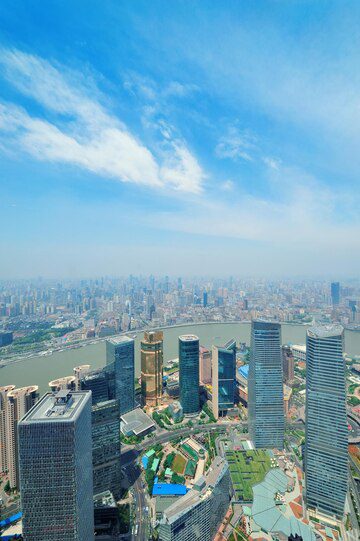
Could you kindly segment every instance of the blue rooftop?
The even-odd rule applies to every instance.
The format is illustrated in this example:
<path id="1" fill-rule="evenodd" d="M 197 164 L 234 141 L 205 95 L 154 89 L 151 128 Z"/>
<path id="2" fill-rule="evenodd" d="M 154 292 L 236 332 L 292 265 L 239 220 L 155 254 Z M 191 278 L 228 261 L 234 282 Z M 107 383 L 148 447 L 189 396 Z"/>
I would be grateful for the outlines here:
<path id="1" fill-rule="evenodd" d="M 0 521 L 0 526 L 1 528 L 7 526 L 8 526 L 21 519 L 22 515 L 22 512 L 18 512 L 20 513 L 15 514 L 4 520 Z"/>
<path id="2" fill-rule="evenodd" d="M 240 374 L 242 376 L 247 379 L 248 377 L 249 367 L 248 363 L 247 365 L 244 365 L 239 368 L 238 371 Z"/>
<path id="3" fill-rule="evenodd" d="M 155 483 L 153 487 L 153 490 L 152 495 L 155 496 L 168 496 L 172 495 L 181 496 L 186 494 L 187 492 L 187 488 L 183 485 L 177 484 L 159 483 Z"/>

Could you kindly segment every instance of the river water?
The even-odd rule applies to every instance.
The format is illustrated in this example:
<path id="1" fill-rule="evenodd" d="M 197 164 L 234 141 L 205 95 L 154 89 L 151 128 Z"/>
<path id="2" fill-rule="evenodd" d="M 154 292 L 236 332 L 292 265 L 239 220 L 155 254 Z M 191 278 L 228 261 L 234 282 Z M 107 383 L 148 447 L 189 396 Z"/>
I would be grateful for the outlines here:
<path id="1" fill-rule="evenodd" d="M 101 367 L 105 364 L 105 342 L 103 341 L 81 347 L 53 353 L 52 355 L 32 357 L 6 366 L 0 369 L 0 386 L 13 384 L 18 387 L 35 384 L 39 386 L 40 394 L 49 390 L 48 382 L 56 378 L 72 374 L 72 369 L 79 364 L 90 364 L 93 369 Z M 199 338 L 201 344 L 207 347 L 224 344 L 229 339 L 234 338 L 239 342 L 250 343 L 250 323 L 240 323 L 216 324 L 199 324 L 173 327 L 164 329 L 164 362 L 178 356 L 178 336 L 182 334 L 196 334 Z M 304 344 L 307 326 L 302 325 L 282 324 L 282 343 Z M 360 354 L 360 331 L 345 330 L 345 352 L 352 356 Z M 140 375 L 140 343 L 143 333 L 137 332 L 135 349 L 136 353 L 135 363 L 136 375 Z"/>

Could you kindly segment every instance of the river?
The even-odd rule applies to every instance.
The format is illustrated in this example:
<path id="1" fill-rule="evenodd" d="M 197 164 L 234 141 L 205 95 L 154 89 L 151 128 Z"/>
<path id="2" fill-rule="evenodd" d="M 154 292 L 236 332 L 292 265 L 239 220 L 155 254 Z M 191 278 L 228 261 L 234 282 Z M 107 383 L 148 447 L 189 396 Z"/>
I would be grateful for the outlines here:
<path id="1" fill-rule="evenodd" d="M 8 365 L 0 369 L 0 386 L 13 384 L 18 387 L 35 384 L 39 386 L 40 394 L 49 391 L 48 382 L 56 378 L 72 374 L 72 369 L 79 364 L 90 364 L 93 369 L 101 367 L 105 364 L 105 342 L 101 341 L 78 348 L 55 352 L 51 355 L 32 357 Z M 233 337 L 239 342 L 250 343 L 250 323 L 235 323 L 223 324 L 212 323 L 208 324 L 198 324 L 172 327 L 164 329 L 164 361 L 178 357 L 178 336 L 182 334 L 196 334 L 199 338 L 201 344 L 209 348 L 213 345 L 221 345 Z M 282 343 L 304 344 L 307 326 L 290 324 L 282 324 Z M 352 356 L 360 354 L 360 331 L 345 330 L 345 352 Z M 135 363 L 136 375 L 140 375 L 140 343 L 143 332 L 137 332 L 136 343 L 136 354 Z"/>

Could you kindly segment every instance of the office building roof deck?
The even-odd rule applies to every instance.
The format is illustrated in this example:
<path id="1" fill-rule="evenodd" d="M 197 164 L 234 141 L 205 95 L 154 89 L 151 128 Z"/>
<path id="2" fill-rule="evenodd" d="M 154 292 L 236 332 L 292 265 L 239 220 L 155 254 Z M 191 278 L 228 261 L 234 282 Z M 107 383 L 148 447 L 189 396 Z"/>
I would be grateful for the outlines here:
<path id="1" fill-rule="evenodd" d="M 344 329 L 341 325 L 335 324 L 329 324 L 327 325 L 319 325 L 311 327 L 307 330 L 308 336 L 316 338 L 328 338 L 341 335 Z"/>
<path id="2" fill-rule="evenodd" d="M 120 335 L 122 336 L 115 337 L 111 337 L 107 338 L 107 342 L 112 343 L 110 344 L 116 345 L 128 342 L 133 342 L 134 340 L 133 338 L 127 335 Z"/>
<path id="3" fill-rule="evenodd" d="M 122 426 L 122 430 L 127 433 L 132 432 L 136 435 L 139 435 L 145 431 L 155 427 L 154 421 L 140 408 L 137 408 L 121 416 Z"/>
<path id="4" fill-rule="evenodd" d="M 281 469 L 277 468 L 269 471 L 262 482 L 253 487 L 254 501 L 252 508 L 252 518 L 260 528 L 269 533 L 281 532 L 288 537 L 292 534 L 298 534 L 302 536 L 303 541 L 316 541 L 315 532 L 310 526 L 293 517 L 288 517 L 284 515 L 275 501 L 275 497 L 276 493 L 285 493 L 286 491 L 288 482 L 287 477 Z"/>
<path id="5" fill-rule="evenodd" d="M 199 340 L 198 336 L 189 334 L 185 335 L 183 335 L 179 336 L 179 340 L 184 341 L 182 342 L 193 341 L 197 341 Z"/>
<path id="6" fill-rule="evenodd" d="M 38 386 L 34 385 L 30 386 L 17 388 L 16 387 L 9 391 L 7 396 L 9 397 L 16 398 L 23 396 L 29 393 L 37 392 L 38 390 Z"/>
<path id="7" fill-rule="evenodd" d="M 57 393 L 47 393 L 35 404 L 23 418 L 21 422 L 23 424 L 42 422 L 60 422 L 73 421 L 79 414 L 82 406 L 87 400 L 91 400 L 91 393 L 87 391 L 77 391 L 75 392 L 64 390 Z"/>
<path id="8" fill-rule="evenodd" d="M 166 509 L 164 516 L 164 518 L 167 522 L 171 523 L 175 520 L 190 508 L 196 506 L 216 484 L 223 469 L 223 468 L 227 467 L 227 462 L 221 457 L 217 456 L 213 461 L 207 474 L 203 477 L 199 478 L 197 482 L 194 484 L 193 488 L 177 501 Z"/>
<path id="9" fill-rule="evenodd" d="M 186 495 L 187 491 L 186 486 L 178 484 L 166 483 L 154 483 L 152 495 L 155 496 L 182 496 Z"/>

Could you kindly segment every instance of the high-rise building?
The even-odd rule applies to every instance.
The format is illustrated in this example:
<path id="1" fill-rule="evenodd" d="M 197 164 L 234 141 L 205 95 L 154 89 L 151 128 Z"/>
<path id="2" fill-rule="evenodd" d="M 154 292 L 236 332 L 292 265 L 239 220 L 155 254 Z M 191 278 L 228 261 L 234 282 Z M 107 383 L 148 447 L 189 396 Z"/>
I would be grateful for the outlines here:
<path id="1" fill-rule="evenodd" d="M 189 541 L 193 540 L 212 541 L 220 524 L 223 520 L 230 503 L 230 493 L 231 487 L 228 463 L 222 457 L 216 457 L 212 463 L 207 474 L 199 479 L 187 494 L 177 499 L 175 503 L 166 508 L 160 521 L 159 534 L 159 541 Z"/>
<path id="2" fill-rule="evenodd" d="M 118 498 L 121 491 L 121 462 L 119 404 L 118 400 L 114 399 L 93 404 L 92 409 L 92 449 L 93 471 L 93 486 L 94 494 L 98 494 L 109 489 L 113 495 Z"/>
<path id="3" fill-rule="evenodd" d="M 120 414 L 122 415 L 135 408 L 135 367 L 134 344 L 134 339 L 127 336 L 120 336 L 122 337 L 108 339 L 106 343 L 106 359 L 107 369 L 113 371 L 115 376 L 115 398 L 120 401 Z"/>
<path id="4" fill-rule="evenodd" d="M 92 449 L 93 471 L 93 489 L 95 494 L 110 490 L 115 497 L 118 497 L 120 493 L 121 475 L 121 455 L 120 432 L 120 413 L 119 400 L 115 399 L 113 380 L 113 374 L 105 369 L 101 369 L 87 373 L 79 382 L 81 390 L 91 391 L 92 395 Z"/>
<path id="5" fill-rule="evenodd" d="M 223 347 L 213 346 L 212 351 L 212 399 L 213 411 L 215 418 L 224 415 L 230 409 L 234 407 L 235 400 L 236 380 L 236 341 L 233 339 L 226 343 Z"/>
<path id="6" fill-rule="evenodd" d="M 199 338 L 194 335 L 183 335 L 179 337 L 179 374 L 180 396 L 180 401 L 183 408 L 184 415 L 198 413 L 200 407 L 199 384 Z"/>
<path id="7" fill-rule="evenodd" d="M 203 294 L 203 306 L 204 308 L 207 307 L 208 303 L 208 295 L 207 291 L 204 291 Z"/>
<path id="8" fill-rule="evenodd" d="M 34 404 L 38 398 L 38 386 L 33 386 L 25 387 L 16 389 L 14 385 L 0 387 L 0 472 L 8 472 L 10 488 L 19 488 L 18 442 L 17 426 L 19 421 Z"/>
<path id="9" fill-rule="evenodd" d="M 203 346 L 200 346 L 199 351 L 199 371 L 200 383 L 204 385 L 211 384 L 212 379 L 211 368 L 211 353 L 208 349 Z"/>
<path id="10" fill-rule="evenodd" d="M 248 383 L 248 406 L 249 428 L 250 435 L 256 447 L 261 448 L 272 448 L 283 449 L 284 441 L 284 423 L 283 378 L 281 348 L 281 324 L 267 321 L 253 321 L 251 329 L 251 350 Z"/>
<path id="11" fill-rule="evenodd" d="M 282 348 L 283 375 L 283 379 L 284 383 L 290 383 L 294 381 L 294 357 L 293 352 L 290 346 L 286 345 L 283 345 Z"/>
<path id="12" fill-rule="evenodd" d="M 339 305 L 340 301 L 340 283 L 338 282 L 334 282 L 332 283 L 331 284 L 331 293 L 332 305 L 335 306 Z"/>
<path id="13" fill-rule="evenodd" d="M 163 333 L 161 330 L 156 332 L 145 332 L 143 340 L 141 342 L 141 392 L 143 405 L 155 406 L 159 405 L 162 396 L 163 380 Z"/>
<path id="14" fill-rule="evenodd" d="M 7 396 L 9 392 L 16 388 L 14 385 L 9 385 L 0 387 L 0 473 L 4 473 L 8 471 L 8 458 L 7 460 L 8 450 L 7 450 L 9 438 L 7 431 L 8 402 L 8 398 Z"/>
<path id="15" fill-rule="evenodd" d="M 23 417 L 19 424 L 19 453 L 21 496 L 23 516 L 23 531 L 24 541 L 90 541 L 94 535 L 91 423 L 91 394 L 87 392 L 74 392 L 63 390 L 55 395 L 48 393 Z"/>
<path id="16" fill-rule="evenodd" d="M 306 500 L 308 508 L 316 510 L 321 513 L 343 517 L 348 479 L 348 437 L 346 407 L 345 363 L 343 357 L 343 328 L 338 325 L 329 325 L 322 327 L 312 327 L 307 332 L 307 366 L 306 389 L 306 425 L 305 458 Z"/>

